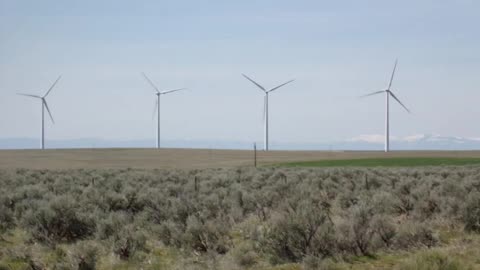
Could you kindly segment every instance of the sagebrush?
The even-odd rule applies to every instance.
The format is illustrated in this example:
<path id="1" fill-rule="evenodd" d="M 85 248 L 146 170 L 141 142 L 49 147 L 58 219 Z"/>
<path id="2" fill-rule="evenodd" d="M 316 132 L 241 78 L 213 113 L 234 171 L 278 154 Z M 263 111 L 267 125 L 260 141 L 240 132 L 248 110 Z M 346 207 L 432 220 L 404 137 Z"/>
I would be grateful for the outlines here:
<path id="1" fill-rule="evenodd" d="M 252 168 L 191 170 L 68 170 L 64 171 L 12 170 L 0 171 L 0 234 L 26 231 L 28 239 L 13 251 L 0 248 L 0 261 L 22 261 L 39 265 L 47 269 L 86 269 L 95 269 L 100 257 L 114 256 L 118 261 L 150 262 L 151 267 L 155 267 L 150 258 L 164 249 L 174 250 L 175 262 L 168 267 L 187 268 L 221 268 L 228 264 L 240 269 L 263 265 L 302 263 L 306 266 L 335 261 L 347 261 L 359 256 L 373 256 L 378 253 L 393 252 L 435 247 L 442 244 L 438 232 L 444 228 L 460 228 L 473 233 L 480 232 L 480 167 L 432 167 L 428 168 L 380 169 L 338 169 Z M 38 245 L 54 254 L 47 259 L 30 250 Z"/>

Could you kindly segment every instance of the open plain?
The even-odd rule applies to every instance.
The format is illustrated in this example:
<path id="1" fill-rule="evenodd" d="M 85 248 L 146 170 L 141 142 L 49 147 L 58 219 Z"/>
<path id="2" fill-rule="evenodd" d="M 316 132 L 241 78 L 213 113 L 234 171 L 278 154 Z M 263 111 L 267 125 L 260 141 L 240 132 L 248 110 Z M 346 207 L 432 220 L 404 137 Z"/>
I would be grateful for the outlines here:
<path id="1" fill-rule="evenodd" d="M 224 168 L 252 166 L 254 161 L 254 154 L 252 150 L 220 150 L 198 149 L 75 149 L 41 150 L 0 150 L 0 169 L 20 168 L 31 169 L 112 169 L 127 168 L 150 169 L 167 169 L 171 168 L 186 169 L 215 168 Z M 268 165 L 314 161 L 395 158 L 452 158 L 459 159 L 480 158 L 480 151 L 399 151 L 387 153 L 372 151 L 271 151 L 267 152 L 257 151 L 258 165 Z"/>

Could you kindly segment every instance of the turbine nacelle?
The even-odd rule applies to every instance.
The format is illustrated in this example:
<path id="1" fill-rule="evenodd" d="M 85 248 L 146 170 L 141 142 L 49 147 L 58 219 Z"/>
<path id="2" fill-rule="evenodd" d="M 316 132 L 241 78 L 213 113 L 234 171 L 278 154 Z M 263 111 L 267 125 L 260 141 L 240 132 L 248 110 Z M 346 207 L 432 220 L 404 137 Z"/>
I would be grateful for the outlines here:
<path id="1" fill-rule="evenodd" d="M 372 93 L 361 96 L 359 97 L 362 98 L 367 97 L 379 94 L 385 93 L 388 95 L 393 97 L 408 113 L 412 113 L 411 112 L 396 96 L 391 89 L 393 82 L 395 74 L 397 68 L 398 60 L 396 60 L 395 63 L 394 67 L 388 86 L 388 88 L 384 90 L 373 92 Z"/>
<path id="2" fill-rule="evenodd" d="M 145 79 L 151 86 L 156 92 L 155 95 L 157 95 L 157 96 L 171 93 L 182 90 L 186 90 L 186 88 L 175 89 L 173 90 L 164 91 L 160 91 L 156 85 L 152 82 L 146 74 L 142 72 L 141 74 Z"/>
<path id="3" fill-rule="evenodd" d="M 242 74 L 243 78 L 244 77 L 255 85 L 267 94 L 276 90 L 296 80 L 291 80 L 284 83 L 280 85 L 275 87 L 268 90 L 264 87 L 252 79 L 247 76 L 248 75 Z"/>
<path id="4" fill-rule="evenodd" d="M 52 122 L 53 123 L 55 123 L 52 115 L 47 103 L 46 98 L 57 84 L 62 77 L 61 75 L 60 75 L 43 96 L 33 95 L 29 94 L 19 93 L 17 94 L 20 95 L 40 99 L 42 102 L 42 108 L 43 106 L 46 108 Z"/>

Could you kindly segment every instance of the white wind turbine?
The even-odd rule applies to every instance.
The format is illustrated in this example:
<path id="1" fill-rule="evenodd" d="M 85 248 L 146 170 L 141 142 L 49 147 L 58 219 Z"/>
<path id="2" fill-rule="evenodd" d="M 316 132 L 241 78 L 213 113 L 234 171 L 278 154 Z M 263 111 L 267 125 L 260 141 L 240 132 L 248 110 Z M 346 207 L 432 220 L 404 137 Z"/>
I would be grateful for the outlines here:
<path id="1" fill-rule="evenodd" d="M 398 61 L 399 60 L 396 60 L 389 84 L 387 89 L 385 90 L 374 92 L 373 93 L 362 96 L 362 97 L 366 97 L 375 95 L 385 93 L 385 126 L 385 152 L 389 152 L 390 150 L 390 140 L 389 135 L 390 137 L 389 124 L 390 126 L 389 119 L 389 97 L 391 96 L 410 114 L 410 110 L 395 96 L 391 89 L 392 84 L 395 74 Z"/>
<path id="2" fill-rule="evenodd" d="M 48 90 L 44 96 L 33 95 L 29 94 L 19 93 L 17 94 L 19 95 L 36 98 L 40 99 L 42 104 L 42 126 L 41 149 L 45 149 L 45 128 L 44 130 L 45 124 L 45 108 L 46 108 L 52 122 L 53 124 L 54 122 L 52 115 L 50 111 L 47 103 L 46 98 L 61 78 L 61 76 L 59 76 L 55 82 L 53 84 Z"/>
<path id="3" fill-rule="evenodd" d="M 157 97 L 154 112 L 154 114 L 156 109 L 157 111 L 157 147 L 159 150 L 160 146 L 160 96 L 163 95 L 182 90 L 185 90 L 186 88 L 177 89 L 165 91 L 161 92 L 152 81 L 148 78 L 146 74 L 142 72 L 143 76 L 156 92 L 157 93 L 155 93 Z"/>
<path id="4" fill-rule="evenodd" d="M 269 149 L 269 116 L 268 105 L 269 93 L 274 91 L 280 88 L 281 87 L 286 85 L 294 81 L 295 80 L 291 80 L 287 82 L 268 90 L 250 78 L 244 74 L 242 74 L 245 78 L 254 84 L 258 87 L 263 91 L 265 95 L 264 96 L 264 151 L 268 151 Z"/>

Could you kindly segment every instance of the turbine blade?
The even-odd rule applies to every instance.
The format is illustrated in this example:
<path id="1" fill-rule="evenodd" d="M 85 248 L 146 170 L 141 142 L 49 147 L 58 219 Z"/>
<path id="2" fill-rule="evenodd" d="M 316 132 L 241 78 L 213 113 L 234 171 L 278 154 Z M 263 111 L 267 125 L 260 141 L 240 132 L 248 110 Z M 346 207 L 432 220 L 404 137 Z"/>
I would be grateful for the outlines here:
<path id="1" fill-rule="evenodd" d="M 158 99 L 156 99 L 154 108 L 152 116 L 152 120 L 154 120 L 156 115 L 158 106 L 159 106 L 158 101 Z"/>
<path id="2" fill-rule="evenodd" d="M 269 90 L 268 92 L 272 92 L 292 82 L 296 80 L 291 80 L 287 82 L 280 85 Z"/>
<path id="3" fill-rule="evenodd" d="M 45 95 L 42 97 L 44 98 L 48 96 L 48 95 L 51 91 L 56 85 L 61 78 L 62 77 L 61 74 L 49 89 Z"/>
<path id="4" fill-rule="evenodd" d="M 186 88 L 183 88 L 179 89 L 172 90 L 161 92 L 161 94 L 167 94 L 172 93 L 177 91 L 186 90 Z"/>
<path id="5" fill-rule="evenodd" d="M 389 92 L 394 99 L 409 113 L 411 113 L 409 109 L 392 93 L 394 92 L 389 91 Z"/>
<path id="6" fill-rule="evenodd" d="M 244 74 L 242 74 L 243 76 L 244 77 L 248 80 L 254 84 L 258 87 L 265 92 L 267 92 L 267 90 L 262 86 L 256 82 L 255 81 Z"/>
<path id="7" fill-rule="evenodd" d="M 47 110 L 48 113 L 53 124 L 55 124 L 54 120 L 51 113 L 47 103 L 46 100 L 42 99 L 42 101 Z"/>
<path id="8" fill-rule="evenodd" d="M 378 91 L 365 95 L 358 97 L 361 98 L 367 97 L 383 93 L 386 91 L 384 90 L 380 91 Z"/>
<path id="9" fill-rule="evenodd" d="M 161 93 L 160 92 L 153 82 L 148 78 L 146 74 L 142 72 L 143 73 L 141 73 L 146 80 L 154 89 L 154 91 L 155 89 L 157 93 Z"/>
<path id="10" fill-rule="evenodd" d="M 30 97 L 37 98 L 41 99 L 42 97 L 36 95 L 26 94 L 21 93 L 17 93 L 17 95 L 20 95 Z"/>
<path id="11" fill-rule="evenodd" d="M 396 60 L 395 63 L 393 71 L 391 77 L 388 88 L 388 90 L 390 90 L 392 85 L 396 70 L 398 62 L 398 60 Z"/>

